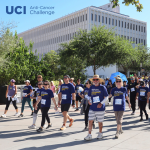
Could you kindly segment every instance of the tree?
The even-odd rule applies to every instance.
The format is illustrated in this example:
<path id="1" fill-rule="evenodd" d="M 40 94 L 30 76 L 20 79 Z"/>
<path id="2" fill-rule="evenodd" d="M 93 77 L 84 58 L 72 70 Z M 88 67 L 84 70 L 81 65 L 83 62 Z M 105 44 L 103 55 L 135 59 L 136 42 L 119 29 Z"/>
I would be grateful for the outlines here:
<path id="1" fill-rule="evenodd" d="M 143 8 L 143 5 L 139 3 L 139 0 L 123 0 L 125 1 L 121 2 L 127 6 L 131 5 L 129 4 L 135 5 L 135 7 L 136 7 L 138 12 L 141 12 Z M 113 8 L 116 8 L 114 7 L 119 6 L 119 0 L 111 0 L 109 1 L 113 3 Z"/>

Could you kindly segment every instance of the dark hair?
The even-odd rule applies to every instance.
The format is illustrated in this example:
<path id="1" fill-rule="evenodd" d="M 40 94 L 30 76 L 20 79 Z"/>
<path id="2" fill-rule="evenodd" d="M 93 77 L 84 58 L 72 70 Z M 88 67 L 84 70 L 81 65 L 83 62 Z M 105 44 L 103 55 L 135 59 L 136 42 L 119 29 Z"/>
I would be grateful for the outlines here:
<path id="1" fill-rule="evenodd" d="M 90 84 L 92 84 L 92 82 L 90 80 L 86 81 Z"/>
<path id="2" fill-rule="evenodd" d="M 77 82 L 80 80 L 78 77 Z"/>

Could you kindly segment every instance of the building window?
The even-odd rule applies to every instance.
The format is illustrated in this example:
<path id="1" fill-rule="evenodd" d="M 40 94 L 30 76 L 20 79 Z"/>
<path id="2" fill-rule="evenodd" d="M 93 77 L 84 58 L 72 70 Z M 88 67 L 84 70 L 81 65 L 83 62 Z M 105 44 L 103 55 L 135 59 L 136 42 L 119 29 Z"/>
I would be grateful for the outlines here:
<path id="1" fill-rule="evenodd" d="M 139 26 L 139 32 L 140 30 L 140 24 Z"/>
<path id="2" fill-rule="evenodd" d="M 98 22 L 99 21 L 100 22 L 100 14 L 98 18 L 99 18 Z"/>
<path id="3" fill-rule="evenodd" d="M 137 24 L 136 26 L 136 32 L 137 30 Z"/>
<path id="4" fill-rule="evenodd" d="M 87 13 L 86 15 L 86 21 L 87 19 Z"/>
<path id="5" fill-rule="evenodd" d="M 135 37 L 133 37 L 133 42 L 135 42 Z"/>
<path id="6" fill-rule="evenodd" d="M 126 27 L 126 21 L 125 23 L 125 29 Z"/>
<path id="7" fill-rule="evenodd" d="M 143 32 L 143 26 L 141 26 L 141 32 Z"/>
<path id="8" fill-rule="evenodd" d="M 78 24 L 79 22 L 79 16 L 78 18 Z"/>
<path id="9" fill-rule="evenodd" d="M 109 26 L 111 23 L 111 18 L 109 18 Z"/>
<path id="10" fill-rule="evenodd" d="M 129 29 L 129 23 L 127 23 L 127 29 Z"/>
<path id="11" fill-rule="evenodd" d="M 127 40 L 129 40 L 129 36 L 127 36 Z"/>
<path id="12" fill-rule="evenodd" d="M 73 20 L 73 24 L 74 26 L 75 19 L 74 17 Z"/>
<path id="13" fill-rule="evenodd" d="M 119 28 L 120 26 L 120 19 L 119 21 Z"/>
<path id="14" fill-rule="evenodd" d="M 139 42 L 140 44 L 140 40 L 139 38 Z"/>
<path id="15" fill-rule="evenodd" d="M 144 46 L 145 44 L 145 39 L 144 41 Z"/>
<path id="16" fill-rule="evenodd" d="M 84 14 L 83 16 L 83 22 L 84 20 Z"/>
<path id="17" fill-rule="evenodd" d="M 132 30 L 132 23 L 130 23 L 130 30 Z"/>
<path id="18" fill-rule="evenodd" d="M 122 29 L 123 27 L 123 20 L 122 22 Z"/>
<path id="19" fill-rule="evenodd" d="M 130 41 L 132 41 L 132 37 L 130 37 Z"/>
<path id="20" fill-rule="evenodd" d="M 126 39 L 126 36 L 123 37 Z"/>
<path id="21" fill-rule="evenodd" d="M 136 39 L 136 45 L 137 43 L 137 37 Z"/>
<path id="22" fill-rule="evenodd" d="M 104 23 L 104 16 L 102 16 L 102 23 Z"/>
<path id="23" fill-rule="evenodd" d="M 82 22 L 82 16 L 80 16 L 80 22 Z"/>
<path id="24" fill-rule="evenodd" d="M 141 43 L 143 44 L 143 39 L 141 39 Z"/>
<path id="25" fill-rule="evenodd" d="M 105 17 L 106 25 L 107 23 L 107 17 Z"/>
<path id="26" fill-rule="evenodd" d="M 97 15 L 95 13 L 95 20 L 97 23 Z"/>
<path id="27" fill-rule="evenodd" d="M 112 25 L 114 25 L 114 19 L 112 19 Z"/>
<path id="28" fill-rule="evenodd" d="M 91 19 L 93 22 L 93 14 L 91 14 Z"/>
<path id="29" fill-rule="evenodd" d="M 144 28 L 144 34 L 145 32 L 145 26 Z"/>
<path id="30" fill-rule="evenodd" d="M 116 22 L 115 26 L 117 26 L 117 19 Z"/>
<path id="31" fill-rule="evenodd" d="M 135 24 L 133 24 L 133 30 L 135 30 Z"/>

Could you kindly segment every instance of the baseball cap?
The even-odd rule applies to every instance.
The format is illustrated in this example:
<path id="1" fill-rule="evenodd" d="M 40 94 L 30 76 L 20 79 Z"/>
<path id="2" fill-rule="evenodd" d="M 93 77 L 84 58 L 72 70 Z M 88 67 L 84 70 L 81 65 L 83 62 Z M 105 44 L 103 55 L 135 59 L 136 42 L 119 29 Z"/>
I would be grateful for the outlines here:
<path id="1" fill-rule="evenodd" d="M 14 83 L 17 82 L 13 79 L 12 79 L 9 81 Z"/>
<path id="2" fill-rule="evenodd" d="M 70 76 L 68 75 L 63 76 L 66 77 L 70 79 Z"/>
<path id="3" fill-rule="evenodd" d="M 28 80 L 23 81 L 26 82 L 30 83 L 30 81 Z"/>

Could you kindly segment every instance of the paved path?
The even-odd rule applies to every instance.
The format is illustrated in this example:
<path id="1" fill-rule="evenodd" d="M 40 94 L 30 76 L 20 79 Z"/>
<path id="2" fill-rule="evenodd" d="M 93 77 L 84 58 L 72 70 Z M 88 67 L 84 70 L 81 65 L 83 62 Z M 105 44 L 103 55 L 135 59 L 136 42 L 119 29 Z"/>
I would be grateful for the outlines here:
<path id="1" fill-rule="evenodd" d="M 92 131 L 93 140 L 88 142 L 83 140 L 86 135 L 87 137 L 87 131 L 85 132 L 82 131 L 84 127 L 84 116 L 79 114 L 79 112 L 74 112 L 74 109 L 71 108 L 69 113 L 75 120 L 74 125 L 70 128 L 68 127 L 69 123 L 67 123 L 67 129 L 64 131 L 60 131 L 59 129 L 62 125 L 62 114 L 56 114 L 52 107 L 50 111 L 49 110 L 49 115 L 51 119 L 53 126 L 52 128 L 41 133 L 38 133 L 34 130 L 28 130 L 28 126 L 32 124 L 32 116 L 30 116 L 31 112 L 28 106 L 26 105 L 24 114 L 26 115 L 22 118 L 20 118 L 13 116 L 16 113 L 12 105 L 11 105 L 8 111 L 7 117 L 6 119 L 0 118 L 0 150 L 59 150 L 99 150 L 97 149 L 104 150 L 150 150 L 150 125 L 148 121 L 139 122 L 140 117 L 139 116 L 139 110 L 136 110 L 136 114 L 134 116 L 130 116 L 131 112 L 128 107 L 124 114 L 123 127 L 124 133 L 117 139 L 114 138 L 116 131 L 116 124 L 113 111 L 112 110 L 112 106 L 107 106 L 105 117 L 103 132 L 104 139 L 100 140 L 96 139 L 98 131 L 98 126 L 96 123 L 96 129 Z M 41 114 L 40 112 L 37 121 L 37 125 L 39 128 L 41 121 Z M 6 105 L 0 105 L 0 114 L 3 114 L 3 111 Z M 18 104 L 20 110 L 22 105 Z M 147 107 L 149 114 L 150 117 L 150 112 Z M 144 118 L 145 120 L 145 115 Z"/>

